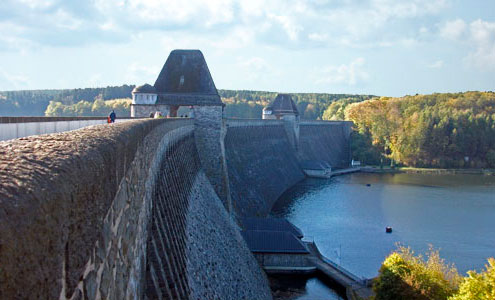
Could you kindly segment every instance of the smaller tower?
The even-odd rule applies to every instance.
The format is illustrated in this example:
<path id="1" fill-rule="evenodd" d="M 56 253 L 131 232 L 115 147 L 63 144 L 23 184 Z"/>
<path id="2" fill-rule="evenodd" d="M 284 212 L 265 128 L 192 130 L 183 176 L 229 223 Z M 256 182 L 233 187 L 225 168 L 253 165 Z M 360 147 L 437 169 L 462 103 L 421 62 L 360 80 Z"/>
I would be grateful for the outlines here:
<path id="1" fill-rule="evenodd" d="M 288 139 L 294 150 L 297 153 L 299 146 L 299 113 L 297 107 L 292 99 L 291 94 L 278 94 L 276 98 L 266 107 L 263 110 L 262 119 L 269 119 L 284 120 L 284 127 L 287 134 Z"/>
<path id="2" fill-rule="evenodd" d="M 144 84 L 133 89 L 132 94 L 131 113 L 131 117 L 149 117 L 149 115 L 157 110 L 155 105 L 157 100 L 157 94 L 156 89 L 152 86 L 148 84 Z"/>
<path id="3" fill-rule="evenodd" d="M 276 98 L 267 106 L 263 110 L 262 119 L 273 119 L 298 120 L 299 114 L 297 107 L 292 99 L 291 95 L 287 94 L 278 94 Z"/>

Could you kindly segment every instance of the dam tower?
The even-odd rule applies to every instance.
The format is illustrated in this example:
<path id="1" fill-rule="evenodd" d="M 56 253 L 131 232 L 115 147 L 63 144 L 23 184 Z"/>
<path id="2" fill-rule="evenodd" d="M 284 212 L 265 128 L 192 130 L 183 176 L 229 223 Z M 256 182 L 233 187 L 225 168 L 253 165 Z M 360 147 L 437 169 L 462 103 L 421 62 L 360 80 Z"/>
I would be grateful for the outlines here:
<path id="1" fill-rule="evenodd" d="M 154 85 L 158 95 L 157 103 L 169 106 L 169 116 L 175 117 L 180 106 L 191 106 L 194 115 L 195 135 L 196 146 L 207 176 L 226 209 L 230 212 L 231 206 L 225 157 L 224 138 L 226 133 L 223 124 L 223 111 L 224 105 L 221 100 L 210 73 L 202 52 L 198 50 L 174 50 L 170 54 Z"/>
<path id="2" fill-rule="evenodd" d="M 299 142 L 299 113 L 297 107 L 294 102 L 290 94 L 278 94 L 274 100 L 267 106 L 263 110 L 262 115 L 262 119 L 283 120 L 285 129 L 290 143 L 297 154 Z"/>
<path id="3" fill-rule="evenodd" d="M 149 117 L 151 113 L 158 111 L 169 117 L 177 117 L 177 112 L 182 105 L 192 109 L 192 117 L 194 117 L 196 146 L 207 176 L 228 211 L 230 211 L 230 196 L 225 158 L 224 141 L 226 130 L 223 124 L 223 104 L 214 83 L 201 50 L 172 50 L 153 86 L 146 84 L 133 90 L 133 100 L 131 108 L 131 117 Z"/>

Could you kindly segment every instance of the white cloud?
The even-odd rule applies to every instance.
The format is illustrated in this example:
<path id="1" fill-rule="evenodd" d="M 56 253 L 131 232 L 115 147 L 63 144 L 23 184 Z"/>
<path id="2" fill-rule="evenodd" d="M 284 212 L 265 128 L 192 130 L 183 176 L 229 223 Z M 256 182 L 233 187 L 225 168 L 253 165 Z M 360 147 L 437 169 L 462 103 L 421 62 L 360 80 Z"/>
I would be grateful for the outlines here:
<path id="1" fill-rule="evenodd" d="M 54 1 L 48 0 L 18 0 L 22 3 L 26 5 L 32 9 L 47 8 L 53 5 L 54 3 Z"/>
<path id="2" fill-rule="evenodd" d="M 428 65 L 429 68 L 437 69 L 443 67 L 444 63 L 444 61 L 442 60 L 438 60 Z"/>
<path id="3" fill-rule="evenodd" d="M 467 30 L 467 26 L 465 22 L 461 19 L 457 19 L 455 20 L 446 22 L 441 28 L 440 31 L 441 36 L 448 39 L 455 40 L 459 39 L 465 34 Z"/>
<path id="4" fill-rule="evenodd" d="M 277 23 L 282 26 L 290 40 L 293 41 L 297 41 L 298 39 L 299 34 L 303 29 L 303 27 L 297 24 L 293 18 L 287 16 L 271 14 L 268 14 L 269 19 L 273 20 Z"/>
<path id="5" fill-rule="evenodd" d="M 326 34 L 314 33 L 310 33 L 308 36 L 309 39 L 315 41 L 319 42 L 323 42 L 327 40 L 328 39 L 328 35 Z"/>
<path id="6" fill-rule="evenodd" d="M 154 84 L 154 80 L 157 78 L 160 71 L 161 66 L 156 64 L 152 66 L 147 65 L 136 61 L 129 64 L 125 78 L 130 82 L 135 82 L 144 78 L 145 78 L 146 82 L 141 82 L 143 83 Z M 138 82 L 138 85 L 142 84 Z"/>
<path id="7" fill-rule="evenodd" d="M 472 64 L 480 68 L 491 68 L 495 69 L 495 22 L 489 22 L 483 21 L 478 19 L 470 24 L 470 37 L 472 41 L 475 45 L 476 49 L 468 55 L 467 60 Z"/>
<path id="8" fill-rule="evenodd" d="M 422 35 L 427 34 L 429 33 L 429 29 L 427 27 L 423 26 L 421 26 L 419 30 L 419 33 Z"/>
<path id="9" fill-rule="evenodd" d="M 251 57 L 246 59 L 244 58 L 238 58 L 237 66 L 239 71 L 240 71 L 244 74 L 244 78 L 249 81 L 254 82 L 261 82 L 268 81 L 281 74 L 270 64 L 264 59 L 260 57 Z"/>
<path id="10" fill-rule="evenodd" d="M 242 61 L 239 62 L 239 66 L 240 66 L 244 68 L 253 70 L 258 71 L 267 70 L 271 69 L 270 65 L 263 59 L 259 57 L 253 57 L 246 60 Z"/>
<path id="11" fill-rule="evenodd" d="M 354 86 L 365 81 L 369 79 L 369 74 L 364 70 L 365 60 L 364 58 L 358 58 L 347 64 L 343 64 L 339 66 L 329 66 L 322 69 L 318 72 L 319 78 L 315 81 L 320 84 L 341 84 L 343 85 Z"/>
<path id="12" fill-rule="evenodd" d="M 24 39 L 40 45 L 75 45 L 98 42 L 106 43 L 127 40 L 143 31 L 155 31 L 171 33 L 193 33 L 215 40 L 222 40 L 231 46 L 235 45 L 224 36 L 236 36 L 238 32 L 248 32 L 249 40 L 264 44 L 296 48 L 336 44 L 359 47 L 380 47 L 389 40 L 412 39 L 414 34 L 407 36 L 397 31 L 397 22 L 406 22 L 410 19 L 437 14 L 449 5 L 449 0 L 362 0 L 358 1 L 336 0 L 331 1 L 277 0 L 266 1 L 260 0 L 191 0 L 186 3 L 179 1 L 155 0 L 103 0 L 81 1 L 43 0 L 3 0 L 0 15 L 3 19 L 23 27 L 24 32 L 8 33 L 6 40 L 15 40 Z M 8 48 L 18 48 L 15 42 Z M 386 26 L 393 21 L 395 26 Z"/>
<path id="13" fill-rule="evenodd" d="M 412 17 L 438 13 L 449 5 L 448 1 L 444 0 L 414 0 L 410 1 L 398 0 L 372 0 L 372 7 L 383 15 L 388 18 L 393 17 Z"/>
<path id="14" fill-rule="evenodd" d="M 55 26 L 59 27 L 63 29 L 74 30 L 80 28 L 83 23 L 84 22 L 80 19 L 79 19 L 65 10 L 63 9 L 58 9 L 54 15 L 53 16 L 56 20 Z"/>
<path id="15" fill-rule="evenodd" d="M 451 40 L 468 46 L 471 50 L 466 57 L 465 60 L 469 65 L 474 66 L 480 69 L 495 69 L 495 22 L 490 22 L 479 19 L 472 22 L 468 25 L 461 19 L 447 22 L 441 29 L 440 32 L 441 36 Z"/>

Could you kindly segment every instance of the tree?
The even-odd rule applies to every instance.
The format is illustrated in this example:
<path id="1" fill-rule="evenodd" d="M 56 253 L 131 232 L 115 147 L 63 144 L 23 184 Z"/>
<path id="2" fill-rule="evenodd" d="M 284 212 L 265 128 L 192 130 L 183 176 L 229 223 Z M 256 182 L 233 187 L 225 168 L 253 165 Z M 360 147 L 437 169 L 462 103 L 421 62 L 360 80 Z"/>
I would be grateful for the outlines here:
<path id="1" fill-rule="evenodd" d="M 459 288 L 459 292 L 455 295 L 449 298 L 449 300 L 490 300 L 495 299 L 495 258 L 489 258 L 487 263 L 485 272 L 479 273 L 472 271 L 468 271 L 468 277 L 464 278 Z"/>
<path id="2" fill-rule="evenodd" d="M 445 300 L 456 293 L 461 279 L 456 269 L 453 265 L 447 265 L 440 257 L 438 251 L 431 248 L 427 254 L 425 259 L 420 255 L 416 256 L 410 248 L 399 246 L 398 250 L 389 255 L 383 263 L 379 271 L 379 275 L 375 280 L 373 284 L 373 289 L 376 294 L 375 300 L 394 300 L 399 299 L 422 300 Z"/>

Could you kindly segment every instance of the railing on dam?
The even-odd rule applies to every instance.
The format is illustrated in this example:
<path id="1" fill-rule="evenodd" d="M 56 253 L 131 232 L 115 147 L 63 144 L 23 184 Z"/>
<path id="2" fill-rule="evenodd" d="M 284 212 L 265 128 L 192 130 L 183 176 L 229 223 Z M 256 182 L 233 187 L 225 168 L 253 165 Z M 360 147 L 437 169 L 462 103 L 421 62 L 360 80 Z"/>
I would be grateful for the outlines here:
<path id="1" fill-rule="evenodd" d="M 352 124 L 352 122 L 350 121 L 342 121 L 324 120 L 303 120 L 305 121 L 300 121 L 300 125 L 320 125 L 318 126 L 325 125 L 335 125 L 340 126 L 346 124 Z"/>
<path id="2" fill-rule="evenodd" d="M 269 126 L 284 125 L 283 120 L 258 119 L 236 119 L 226 118 L 225 121 L 227 126 L 230 127 L 239 127 L 258 126 Z"/>
<path id="3" fill-rule="evenodd" d="M 107 123 L 107 117 L 0 117 L 0 141 L 42 134 L 56 133 L 73 130 L 93 125 L 103 124 Z M 117 123 L 131 120 L 133 119 L 126 117 L 128 118 L 116 118 Z"/>

